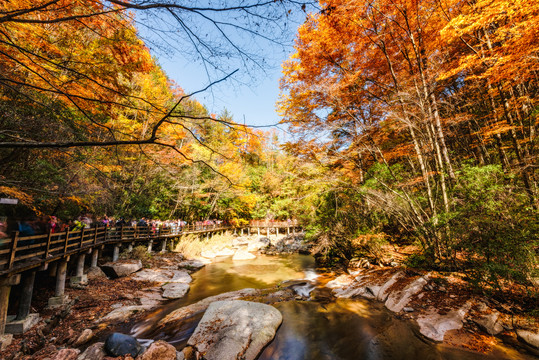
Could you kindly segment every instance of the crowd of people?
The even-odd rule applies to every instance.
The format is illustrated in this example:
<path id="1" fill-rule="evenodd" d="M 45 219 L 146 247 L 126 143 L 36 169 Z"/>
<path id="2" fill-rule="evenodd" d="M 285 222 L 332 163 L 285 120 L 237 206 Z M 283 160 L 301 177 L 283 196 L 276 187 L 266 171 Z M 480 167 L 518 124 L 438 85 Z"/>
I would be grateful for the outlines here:
<path id="1" fill-rule="evenodd" d="M 185 226 L 192 225 L 194 229 L 200 229 L 210 226 L 220 226 L 227 225 L 225 221 L 221 220 L 211 220 L 197 221 L 190 224 L 181 219 L 169 220 L 164 221 L 157 219 L 149 219 L 144 217 L 137 219 L 125 219 L 124 217 L 114 218 L 106 215 L 98 218 L 87 214 L 84 214 L 74 219 L 62 220 L 55 216 L 46 216 L 36 217 L 32 219 L 0 219 L 0 238 L 7 237 L 12 231 L 18 231 L 20 236 L 30 236 L 49 233 L 58 233 L 68 231 L 79 231 L 83 229 L 87 229 L 99 227 L 119 227 L 123 226 L 138 227 L 150 227 L 154 232 L 161 228 L 169 228 L 172 234 L 179 234 Z"/>

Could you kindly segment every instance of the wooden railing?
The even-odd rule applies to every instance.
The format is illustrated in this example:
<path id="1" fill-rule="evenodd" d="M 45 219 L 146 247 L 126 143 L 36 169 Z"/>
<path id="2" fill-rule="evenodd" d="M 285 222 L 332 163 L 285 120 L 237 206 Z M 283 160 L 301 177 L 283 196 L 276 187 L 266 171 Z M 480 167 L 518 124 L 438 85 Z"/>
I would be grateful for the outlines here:
<path id="1" fill-rule="evenodd" d="M 21 237 L 18 232 L 13 232 L 11 238 L 0 239 L 0 274 L 4 274 L 15 270 L 22 265 L 23 267 L 37 263 L 45 262 L 103 244 L 157 240 L 175 237 L 185 234 L 211 232 L 234 229 L 228 226 L 208 225 L 190 225 L 182 227 L 153 228 L 149 226 L 106 228 L 108 227 L 101 227 L 56 233 L 52 233 Z"/>
<path id="2" fill-rule="evenodd" d="M 240 229 L 242 227 L 235 227 L 226 225 L 213 225 L 191 224 L 190 225 L 165 227 L 157 228 L 150 226 L 99 227 L 80 230 L 21 237 L 18 232 L 13 232 L 11 238 L 0 239 L 0 275 L 23 270 L 47 262 L 76 253 L 87 250 L 102 244 L 112 244 L 128 242 L 133 243 L 154 240 L 162 240 L 188 234 L 206 233 L 219 231 Z M 242 228 L 255 227 L 263 228 L 294 227 L 298 224 L 286 222 L 252 221 Z"/>

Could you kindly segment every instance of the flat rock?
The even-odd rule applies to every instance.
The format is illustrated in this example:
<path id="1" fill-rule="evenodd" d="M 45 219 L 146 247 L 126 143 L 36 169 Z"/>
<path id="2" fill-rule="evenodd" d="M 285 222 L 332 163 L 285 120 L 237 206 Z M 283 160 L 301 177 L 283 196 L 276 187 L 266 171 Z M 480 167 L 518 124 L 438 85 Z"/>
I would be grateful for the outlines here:
<path id="1" fill-rule="evenodd" d="M 453 310 L 444 315 L 438 314 L 432 307 L 427 314 L 421 315 L 417 318 L 417 322 L 420 328 L 420 333 L 430 339 L 437 341 L 443 341 L 446 332 L 450 330 L 459 329 L 463 327 L 463 320 L 471 306 L 468 302 L 464 306 L 459 309 Z"/>
<path id="2" fill-rule="evenodd" d="M 142 355 L 137 358 L 137 360 L 177 360 L 177 353 L 175 348 L 171 345 L 164 341 L 160 340 L 159 341 L 153 342 Z"/>
<path id="3" fill-rule="evenodd" d="M 133 315 L 141 311 L 149 310 L 149 306 L 137 305 L 132 306 L 126 306 L 119 308 L 115 309 L 109 313 L 105 316 L 96 321 L 97 323 L 104 322 L 122 322 L 128 319 Z"/>
<path id="4" fill-rule="evenodd" d="M 213 259 L 218 255 L 213 251 L 206 250 L 201 252 L 200 256 L 207 259 Z"/>
<path id="5" fill-rule="evenodd" d="M 80 350 L 76 349 L 61 349 L 56 355 L 53 359 L 54 360 L 73 360 L 77 359 L 78 355 L 80 354 Z"/>
<path id="6" fill-rule="evenodd" d="M 216 301 L 229 300 L 234 300 L 239 299 L 250 296 L 255 296 L 260 294 L 260 290 L 249 288 L 240 290 L 221 294 L 215 296 L 209 297 L 198 302 L 185 307 L 183 307 L 173 311 L 162 319 L 157 325 L 161 325 L 177 321 L 180 321 L 195 314 L 206 310 L 210 304 Z"/>
<path id="7" fill-rule="evenodd" d="M 124 261 L 110 262 L 105 264 L 101 266 L 102 271 L 110 278 L 114 278 L 123 277 L 129 275 L 138 271 L 142 268 L 142 264 L 140 260 L 122 260 Z"/>
<path id="8" fill-rule="evenodd" d="M 179 263 L 178 266 L 179 268 L 183 268 L 187 270 L 197 270 L 205 266 L 206 265 L 204 262 L 197 259 L 194 259 L 190 260 L 186 260 Z"/>
<path id="9" fill-rule="evenodd" d="M 405 275 L 401 272 L 398 272 L 394 274 L 379 288 L 376 289 L 376 298 L 385 303 L 389 295 L 389 291 L 391 287 Z"/>
<path id="10" fill-rule="evenodd" d="M 178 270 L 156 269 L 145 269 L 136 273 L 132 278 L 139 281 L 151 281 L 161 283 L 189 283 L 193 280 L 186 270 Z"/>
<path id="11" fill-rule="evenodd" d="M 480 328 L 486 332 L 491 335 L 497 335 L 503 331 L 503 325 L 498 321 L 499 317 L 499 312 L 493 312 L 489 314 L 485 314 L 474 319 L 473 320 Z"/>
<path id="12" fill-rule="evenodd" d="M 517 329 L 516 331 L 517 337 L 519 340 L 527 344 L 536 349 L 539 349 L 539 332 L 535 332 L 528 330 L 521 329 Z"/>
<path id="13" fill-rule="evenodd" d="M 259 303 L 237 300 L 231 301 L 219 301 L 211 303 L 192 336 L 188 341 L 188 345 L 194 346 L 199 354 L 208 360 L 234 360 L 239 359 L 254 360 L 267 343 L 271 341 L 282 321 L 282 314 L 272 306 Z"/>
<path id="14" fill-rule="evenodd" d="M 424 277 L 419 277 L 413 281 L 400 291 L 395 291 L 388 294 L 387 299 L 385 303 L 386 308 L 394 312 L 398 312 L 402 311 L 404 307 L 408 304 L 412 296 L 420 292 L 427 283 L 427 279 Z"/>
<path id="15" fill-rule="evenodd" d="M 93 344 L 86 349 L 82 354 L 77 357 L 77 360 L 102 360 L 105 358 L 106 354 L 104 348 L 104 344 L 103 342 L 100 342 Z"/>
<path id="16" fill-rule="evenodd" d="M 163 294 L 161 295 L 165 298 L 170 299 L 175 299 L 182 298 L 188 292 L 190 287 L 188 284 L 182 283 L 169 283 L 167 284 L 162 286 Z"/>
<path id="17" fill-rule="evenodd" d="M 87 279 L 90 280 L 107 277 L 106 276 L 106 275 L 100 267 L 94 266 L 96 267 L 92 267 L 88 268 L 87 273 L 86 271 Z"/>
<path id="18" fill-rule="evenodd" d="M 237 260 L 250 260 L 256 258 L 256 256 L 255 255 L 248 252 L 248 251 L 243 250 L 239 249 L 241 250 L 237 250 L 232 259 L 236 261 Z"/>
<path id="19" fill-rule="evenodd" d="M 343 274 L 332 280 L 327 283 L 326 286 L 327 287 L 331 289 L 339 288 L 347 286 L 353 283 L 355 279 L 348 275 L 344 274 Z"/>
<path id="20" fill-rule="evenodd" d="M 235 252 L 233 249 L 229 248 L 225 248 L 216 252 L 215 255 L 218 256 L 222 257 L 227 256 L 232 256 L 236 253 Z"/>

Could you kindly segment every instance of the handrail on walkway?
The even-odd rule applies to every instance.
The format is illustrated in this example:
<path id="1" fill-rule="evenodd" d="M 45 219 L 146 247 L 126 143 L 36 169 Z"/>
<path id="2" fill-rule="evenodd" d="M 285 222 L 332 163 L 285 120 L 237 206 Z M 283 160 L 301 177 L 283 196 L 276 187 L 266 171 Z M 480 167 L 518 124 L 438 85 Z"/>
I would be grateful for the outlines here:
<path id="1" fill-rule="evenodd" d="M 69 231 L 21 237 L 18 231 L 12 233 L 12 238 L 0 239 L 0 275 L 16 272 L 80 252 L 102 245 L 127 242 L 132 243 L 154 240 L 163 240 L 189 234 L 206 233 L 255 227 L 262 228 L 268 228 L 297 227 L 296 223 L 283 222 L 251 221 L 249 225 L 235 227 L 233 226 L 192 224 L 183 226 L 155 228 L 151 226 L 144 226 L 100 227 L 85 229 L 78 231 Z"/>

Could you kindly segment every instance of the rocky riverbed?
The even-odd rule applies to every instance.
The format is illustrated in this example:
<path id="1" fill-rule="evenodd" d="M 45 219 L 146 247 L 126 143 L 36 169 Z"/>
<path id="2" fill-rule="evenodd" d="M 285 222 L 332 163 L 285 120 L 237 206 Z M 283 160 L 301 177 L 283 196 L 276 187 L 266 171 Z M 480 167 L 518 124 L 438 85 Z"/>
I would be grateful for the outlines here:
<path id="1" fill-rule="evenodd" d="M 164 332 L 184 326 L 192 318 L 194 331 L 181 352 L 165 341 L 156 341 L 144 347 L 135 340 L 134 352 L 121 355 L 112 353 L 106 342 L 113 331 L 130 332 L 126 326 L 153 313 L 159 313 L 171 299 L 183 299 L 189 294 L 193 273 L 210 263 L 228 257 L 241 264 L 264 253 L 277 254 L 309 251 L 301 236 L 291 236 L 274 239 L 244 236 L 232 238 L 229 243 L 210 244 L 200 252 L 198 258 L 186 259 L 179 253 L 156 254 L 144 261 L 144 269 L 141 260 L 123 260 L 116 263 L 105 263 L 88 271 L 89 283 L 86 287 L 71 288 L 66 291 L 72 301 L 66 307 L 54 310 L 45 308 L 48 289 L 36 294 L 35 308 L 42 316 L 40 323 L 23 336 L 16 336 L 12 345 L 0 355 L 4 359 L 110 359 L 113 354 L 119 359 L 226 359 L 255 359 L 266 344 L 272 340 L 283 319 L 281 313 L 272 305 L 292 301 L 313 301 L 321 304 L 332 303 L 337 299 L 365 299 L 381 303 L 398 318 L 411 322 L 417 330 L 417 335 L 429 342 L 438 343 L 487 354 L 497 349 L 503 341 L 531 354 L 539 355 L 539 333 L 536 318 L 519 314 L 514 304 L 501 302 L 471 293 L 462 279 L 457 276 L 402 268 L 396 264 L 392 266 L 371 266 L 365 261 L 353 262 L 346 273 L 328 271 L 317 278 L 286 282 L 264 289 L 243 289 L 207 297 L 166 314 L 154 326 L 156 332 Z M 146 330 L 142 325 L 137 332 L 142 333 Z"/>

